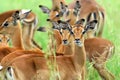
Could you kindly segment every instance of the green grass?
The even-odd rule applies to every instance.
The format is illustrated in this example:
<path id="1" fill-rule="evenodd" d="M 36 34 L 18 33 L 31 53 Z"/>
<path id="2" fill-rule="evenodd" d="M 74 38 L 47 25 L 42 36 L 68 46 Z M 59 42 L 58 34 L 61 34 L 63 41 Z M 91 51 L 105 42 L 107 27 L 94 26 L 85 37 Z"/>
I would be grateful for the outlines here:
<path id="1" fill-rule="evenodd" d="M 120 80 L 120 14 L 119 12 L 120 4 L 119 0 L 96 0 L 105 8 L 106 12 L 106 21 L 105 23 L 103 37 L 107 39 L 108 39 L 114 43 L 115 47 L 115 54 L 108 60 L 106 65 L 107 65 L 108 70 L 109 70 L 115 75 L 116 79 L 116 80 Z M 51 7 L 51 0 L 1 0 L 0 3 L 1 1 L 0 9 L 0 13 L 1 13 L 8 10 L 17 9 L 32 9 L 33 12 L 35 12 L 39 19 L 39 26 L 43 26 L 47 27 L 48 26 L 48 22 L 47 24 L 46 20 L 48 17 L 47 15 L 42 13 L 38 6 L 38 5 L 42 4 L 43 5 L 47 5 L 45 6 Z M 48 43 L 46 42 L 48 42 L 48 38 L 47 33 L 37 32 L 36 31 L 35 37 L 34 37 L 37 42 L 41 45 L 42 45 L 42 46 L 45 50 Z M 87 80 L 100 80 L 100 78 L 96 71 L 97 70 L 95 70 L 90 66 L 92 65 L 88 63 L 88 66 L 87 66 L 89 70 Z M 73 1 L 71 0 L 67 0 L 67 2 Z"/>

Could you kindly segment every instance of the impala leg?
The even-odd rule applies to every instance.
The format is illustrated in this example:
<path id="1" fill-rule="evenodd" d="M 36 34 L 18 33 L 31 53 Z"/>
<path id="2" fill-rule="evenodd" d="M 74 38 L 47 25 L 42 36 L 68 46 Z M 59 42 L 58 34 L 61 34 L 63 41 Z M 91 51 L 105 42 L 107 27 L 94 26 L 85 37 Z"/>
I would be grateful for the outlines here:
<path id="1" fill-rule="evenodd" d="M 104 64 L 95 63 L 93 66 L 97 71 L 103 80 L 115 80 L 115 78 L 113 74 L 111 73 L 106 69 Z"/>
<path id="2" fill-rule="evenodd" d="M 82 71 L 81 77 L 82 75 L 82 80 L 85 80 L 86 72 L 86 68 L 84 67 Z"/>

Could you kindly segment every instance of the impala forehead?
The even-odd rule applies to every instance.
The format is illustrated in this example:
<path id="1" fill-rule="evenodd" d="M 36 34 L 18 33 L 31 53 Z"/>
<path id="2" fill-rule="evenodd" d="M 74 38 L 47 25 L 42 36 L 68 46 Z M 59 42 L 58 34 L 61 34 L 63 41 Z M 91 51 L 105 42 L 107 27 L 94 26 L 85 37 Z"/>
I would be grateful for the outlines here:
<path id="1" fill-rule="evenodd" d="M 59 14 L 58 11 L 51 11 L 50 14 L 51 16 L 55 16 Z"/>
<path id="2" fill-rule="evenodd" d="M 75 27 L 73 31 L 77 33 L 78 32 L 83 32 L 84 30 L 84 28 L 80 27 Z"/>

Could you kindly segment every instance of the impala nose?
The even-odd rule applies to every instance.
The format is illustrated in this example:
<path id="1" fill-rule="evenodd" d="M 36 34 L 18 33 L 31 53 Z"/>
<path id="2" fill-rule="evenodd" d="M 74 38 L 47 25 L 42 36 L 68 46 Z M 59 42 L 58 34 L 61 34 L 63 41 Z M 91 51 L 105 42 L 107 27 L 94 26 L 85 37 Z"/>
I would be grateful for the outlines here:
<path id="1" fill-rule="evenodd" d="M 79 46 L 80 47 L 84 46 L 83 45 L 83 43 L 79 40 L 81 39 L 75 39 L 75 44 Z"/>
<path id="2" fill-rule="evenodd" d="M 69 43 L 68 42 L 67 40 L 63 40 L 63 44 L 65 45 Z"/>
<path id="3" fill-rule="evenodd" d="M 80 39 L 75 39 L 75 42 L 78 43 L 80 42 Z"/>

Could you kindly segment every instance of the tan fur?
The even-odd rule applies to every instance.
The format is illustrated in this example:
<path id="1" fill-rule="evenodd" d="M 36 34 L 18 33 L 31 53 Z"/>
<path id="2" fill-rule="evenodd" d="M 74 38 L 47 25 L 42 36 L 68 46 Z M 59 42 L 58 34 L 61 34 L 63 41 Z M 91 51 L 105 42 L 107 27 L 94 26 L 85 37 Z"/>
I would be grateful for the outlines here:
<path id="1" fill-rule="evenodd" d="M 10 41 L 9 35 L 6 35 L 0 34 L 0 38 L 1 42 L 0 43 L 0 47 L 8 46 L 9 39 Z"/>

